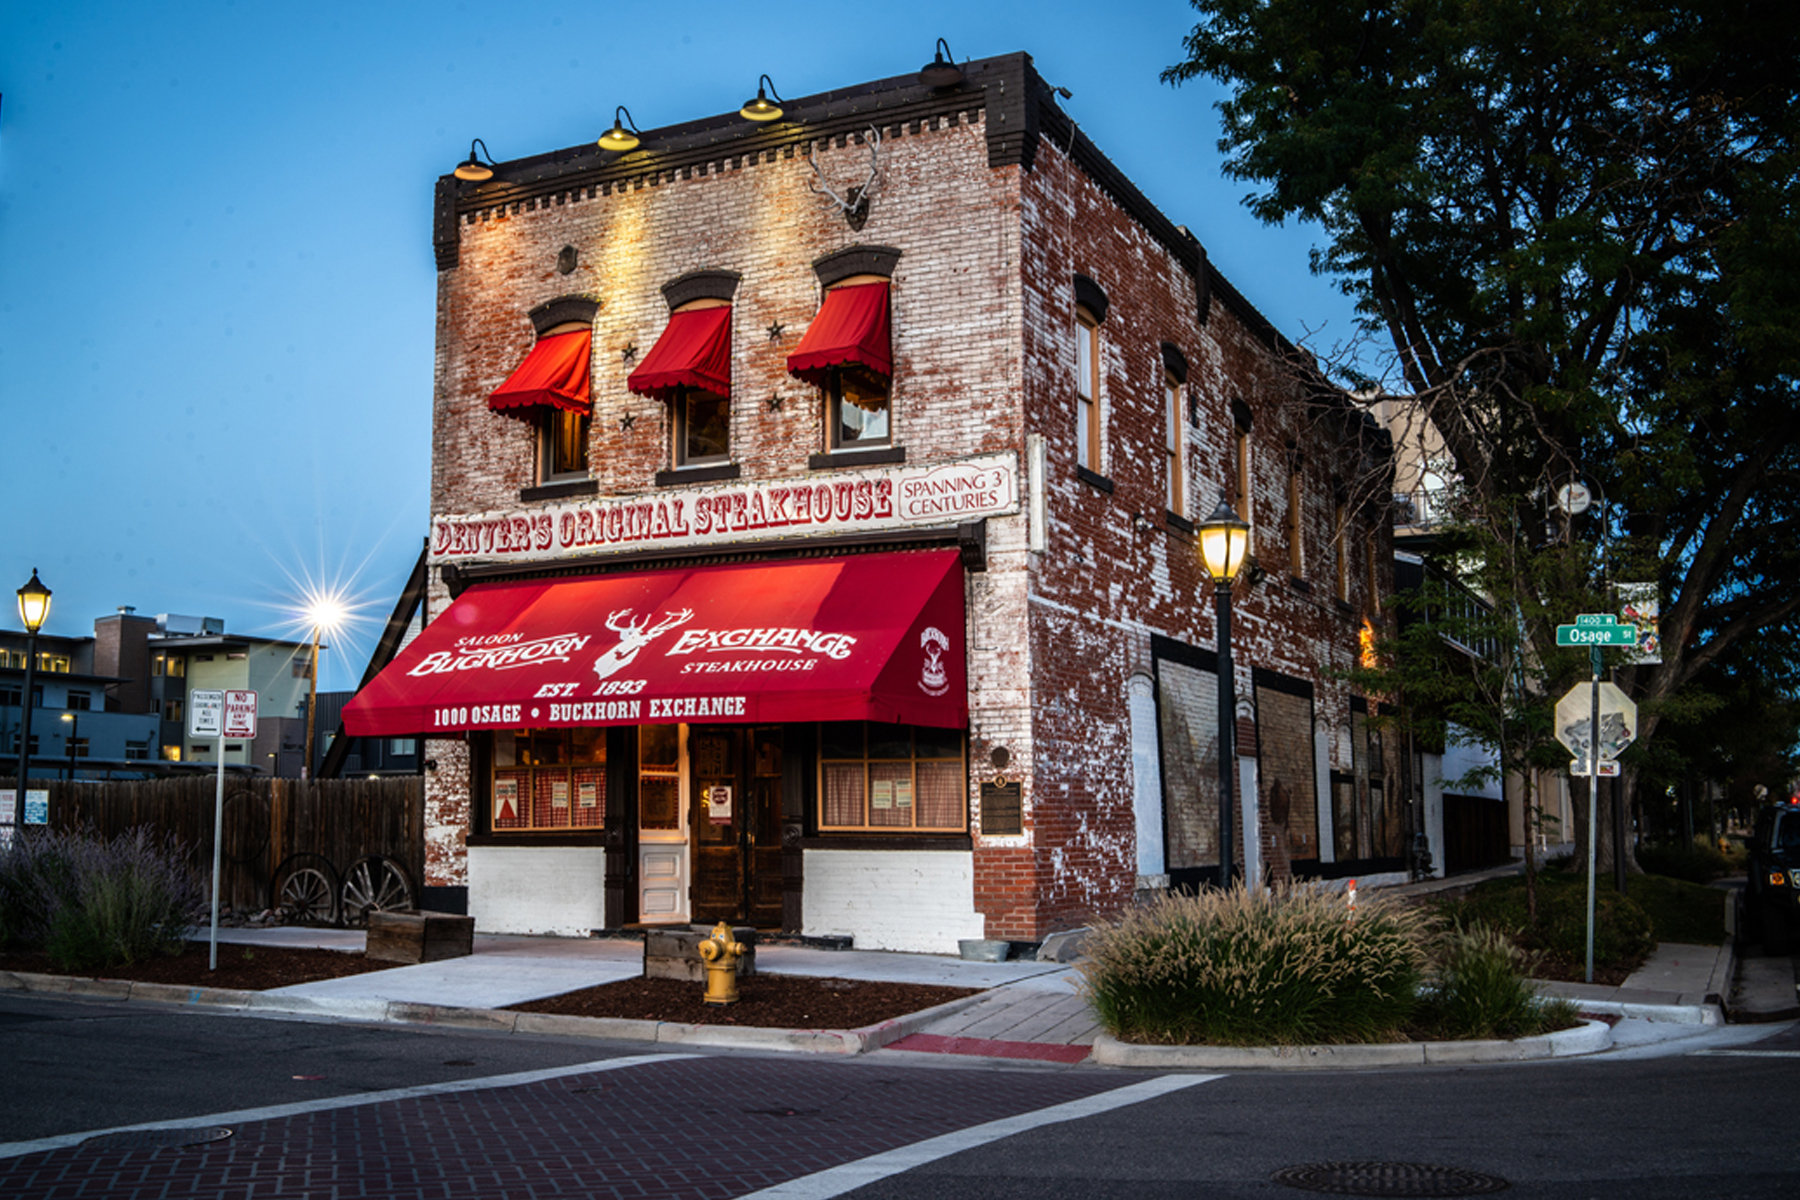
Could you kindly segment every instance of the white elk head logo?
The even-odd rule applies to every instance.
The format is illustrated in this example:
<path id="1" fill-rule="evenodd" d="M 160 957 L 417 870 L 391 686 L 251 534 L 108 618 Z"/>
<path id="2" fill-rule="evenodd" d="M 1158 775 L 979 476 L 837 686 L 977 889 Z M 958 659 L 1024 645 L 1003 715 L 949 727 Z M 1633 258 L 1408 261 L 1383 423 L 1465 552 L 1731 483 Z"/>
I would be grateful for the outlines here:
<path id="1" fill-rule="evenodd" d="M 649 613 L 637 620 L 622 624 L 621 620 L 630 616 L 631 608 L 612 612 L 605 621 L 606 627 L 620 634 L 620 641 L 596 659 L 593 668 L 597 676 L 603 681 L 632 663 L 642 648 L 655 638 L 693 618 L 692 609 L 684 609 L 677 613 L 665 613 L 663 619 L 654 625 L 649 624 Z"/>
<path id="2" fill-rule="evenodd" d="M 928 626 L 922 633 L 920 643 L 924 658 L 922 666 L 920 685 L 923 691 L 932 696 L 942 696 L 948 689 L 948 679 L 943 657 L 950 645 L 949 638 L 937 628 Z"/>

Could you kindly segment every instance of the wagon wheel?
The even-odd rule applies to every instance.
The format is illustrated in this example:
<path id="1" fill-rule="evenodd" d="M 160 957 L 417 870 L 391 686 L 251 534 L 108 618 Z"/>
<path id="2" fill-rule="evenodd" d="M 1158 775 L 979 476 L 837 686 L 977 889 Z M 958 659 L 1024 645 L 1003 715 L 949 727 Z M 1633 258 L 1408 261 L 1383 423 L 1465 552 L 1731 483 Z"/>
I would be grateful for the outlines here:
<path id="1" fill-rule="evenodd" d="M 274 905 L 285 921 L 307 925 L 330 925 L 336 923 L 338 915 L 339 878 L 329 859 L 314 853 L 297 853 L 284 860 L 275 872 L 273 893 Z"/>
<path id="2" fill-rule="evenodd" d="M 371 912 L 409 911 L 414 908 L 412 888 L 404 868 L 392 859 L 377 855 L 371 855 L 356 861 L 345 874 L 341 892 L 342 902 L 342 918 L 346 924 L 366 925 Z"/>

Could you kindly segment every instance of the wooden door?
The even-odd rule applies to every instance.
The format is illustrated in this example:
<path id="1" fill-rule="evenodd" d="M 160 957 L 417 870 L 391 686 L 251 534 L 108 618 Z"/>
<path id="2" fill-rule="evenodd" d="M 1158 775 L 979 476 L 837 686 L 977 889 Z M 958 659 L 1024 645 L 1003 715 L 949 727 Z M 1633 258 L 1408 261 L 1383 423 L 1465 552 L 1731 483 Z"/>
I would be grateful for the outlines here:
<path id="1" fill-rule="evenodd" d="M 745 869 L 742 837 L 747 824 L 743 763 L 744 729 L 736 726 L 695 726 L 689 728 L 688 741 L 691 805 L 690 824 L 694 857 L 692 896 L 693 919 L 699 923 L 744 920 Z"/>

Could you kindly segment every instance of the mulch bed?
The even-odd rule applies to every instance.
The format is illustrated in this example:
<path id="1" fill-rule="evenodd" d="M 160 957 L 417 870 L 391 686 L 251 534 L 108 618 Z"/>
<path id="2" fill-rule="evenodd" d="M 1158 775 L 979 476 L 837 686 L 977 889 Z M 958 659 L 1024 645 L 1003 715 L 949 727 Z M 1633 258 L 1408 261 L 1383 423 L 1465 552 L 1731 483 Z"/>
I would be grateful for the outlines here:
<path id="1" fill-rule="evenodd" d="M 797 1029 L 853 1029 L 891 1019 L 974 994 L 981 990 L 927 985 L 757 973 L 740 981 L 740 1002 L 729 1006 L 710 1006 L 703 1004 L 704 983 L 664 979 L 632 979 L 594 987 L 509 1007 L 516 1011 L 581 1016 L 665 1021 L 686 1024 Z"/>
<path id="2" fill-rule="evenodd" d="M 782 975 L 760 974 L 741 980 L 739 1004 L 720 1008 L 702 1004 L 703 983 L 658 979 L 635 979 L 589 988 L 511 1007 L 517 1011 L 748 1027 L 853 1029 L 891 1019 L 976 993 L 978 989 Z M 127 966 L 94 970 L 62 970 L 45 954 L 0 954 L 0 970 L 242 990 L 263 990 L 387 969 L 401 964 L 368 959 L 361 953 L 220 943 L 217 970 L 208 970 L 209 951 L 206 942 L 195 942 L 179 956 L 159 957 Z"/>
<path id="3" fill-rule="evenodd" d="M 191 942 L 181 955 L 156 957 L 126 966 L 87 970 L 68 970 L 57 967 L 47 954 L 0 954 L 0 971 L 7 971 L 245 990 L 262 990 L 343 977 L 389 968 L 400 964 L 367 959 L 362 954 L 310 948 L 291 948 L 219 943 L 217 970 L 209 970 L 210 951 L 207 942 Z"/>

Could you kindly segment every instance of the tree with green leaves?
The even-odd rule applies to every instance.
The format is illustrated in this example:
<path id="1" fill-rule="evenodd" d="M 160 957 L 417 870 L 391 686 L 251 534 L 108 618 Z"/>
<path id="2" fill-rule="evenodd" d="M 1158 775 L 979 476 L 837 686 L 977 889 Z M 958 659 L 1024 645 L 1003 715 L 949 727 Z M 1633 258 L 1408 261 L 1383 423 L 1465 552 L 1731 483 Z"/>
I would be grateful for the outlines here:
<path id="1" fill-rule="evenodd" d="M 1615 611 L 1603 579 L 1656 581 L 1662 594 L 1661 663 L 1626 668 L 1617 680 L 1639 702 L 1641 744 L 1722 655 L 1755 633 L 1800 634 L 1800 371 L 1800 9 L 1752 0 L 1363 0 L 1191 0 L 1200 17 L 1167 81 L 1215 77 L 1233 92 L 1220 106 L 1228 173 L 1259 187 L 1248 203 L 1264 220 L 1310 219 L 1325 233 L 1313 265 L 1350 295 L 1379 355 L 1331 356 L 1344 385 L 1399 397 L 1435 428 L 1460 480 L 1461 561 L 1500 611 L 1516 611 L 1550 696 L 1584 675 L 1587 655 L 1554 646 L 1554 626 L 1584 611 Z M 1548 499 L 1575 478 L 1596 484 L 1607 503 L 1585 518 L 1560 519 Z"/>

